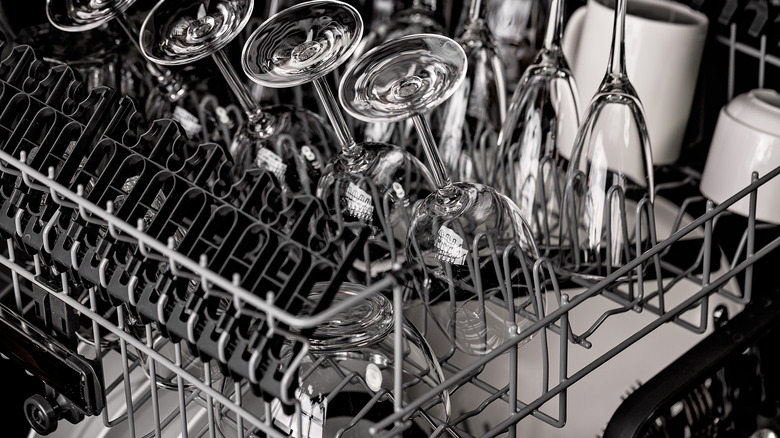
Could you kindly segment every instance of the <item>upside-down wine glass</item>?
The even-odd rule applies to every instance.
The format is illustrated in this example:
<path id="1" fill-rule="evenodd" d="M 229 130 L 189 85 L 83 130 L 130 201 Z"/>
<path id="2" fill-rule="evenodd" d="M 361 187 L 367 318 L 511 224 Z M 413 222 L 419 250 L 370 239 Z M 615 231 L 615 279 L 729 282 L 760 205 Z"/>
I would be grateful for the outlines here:
<path id="1" fill-rule="evenodd" d="M 370 22 L 371 23 L 369 31 L 361 40 L 358 46 L 351 56 L 351 59 L 358 59 L 364 53 L 382 42 L 389 30 L 391 26 L 395 0 L 373 0 L 372 16 Z"/>
<path id="2" fill-rule="evenodd" d="M 411 5 L 408 7 L 403 7 L 404 4 L 408 4 L 410 0 L 404 1 L 400 1 L 396 0 L 397 8 L 391 19 L 389 29 L 382 42 L 389 41 L 404 36 L 423 33 L 438 34 L 444 34 L 443 26 L 437 20 L 435 15 L 437 4 L 436 0 L 411 0 Z"/>
<path id="3" fill-rule="evenodd" d="M 543 34 L 543 26 L 547 19 L 545 15 L 550 0 L 541 1 L 537 0 L 483 0 L 484 8 L 482 15 L 492 30 L 496 40 L 499 56 L 503 60 L 506 74 L 507 86 L 510 90 L 515 89 L 523 72 L 532 61 L 535 55 L 541 47 L 540 41 Z"/>
<path id="4" fill-rule="evenodd" d="M 484 184 L 492 184 L 490 176 L 494 172 L 497 138 L 506 114 L 506 94 L 503 62 L 498 56 L 492 34 L 485 20 L 480 17 L 482 0 L 470 0 L 469 13 L 462 32 L 457 40 L 465 50 L 469 62 L 465 80 L 452 97 L 440 109 L 441 134 L 440 147 L 442 157 L 451 175 L 455 175 L 459 181 L 476 182 Z"/>
<path id="5" fill-rule="evenodd" d="M 639 202 L 654 202 L 654 180 L 651 148 L 642 105 L 626 73 L 624 34 L 627 0 L 617 0 L 616 4 L 611 49 L 606 75 L 590 103 L 576 137 L 567 173 L 562 206 L 563 218 L 561 230 L 561 255 L 559 259 L 561 271 L 586 279 L 598 279 L 608 275 L 637 255 L 635 245 L 648 241 L 642 237 L 641 217 L 635 213 Z M 654 218 L 648 216 L 648 226 L 652 226 Z"/>
<path id="6" fill-rule="evenodd" d="M 250 38 L 244 48 L 242 59 L 244 71 L 253 80 L 267 87 L 287 87 L 312 82 L 332 124 L 342 151 L 326 166 L 318 186 L 318 195 L 333 212 L 341 212 L 345 219 L 358 220 L 371 226 L 373 230 L 370 246 L 371 253 L 369 266 L 360 268 L 361 261 L 355 266 L 373 276 L 391 269 L 393 262 L 403 262 L 408 220 L 412 205 L 434 190 L 433 178 L 423 164 L 415 157 L 396 146 L 380 143 L 356 143 L 348 128 L 340 108 L 324 77 L 347 60 L 359 43 L 363 26 L 360 15 L 354 7 L 340 1 L 310 1 L 286 9 L 264 22 Z"/>
<path id="7" fill-rule="evenodd" d="M 384 32 L 373 39 L 373 45 L 367 45 L 360 47 L 353 58 L 353 62 L 367 51 L 380 44 L 400 37 L 415 34 L 444 34 L 444 28 L 436 19 L 435 14 L 436 6 L 436 0 L 410 0 L 412 5 L 408 5 L 409 1 L 395 0 L 395 10 L 386 26 L 376 27 Z M 419 140 L 415 138 L 413 124 L 407 123 L 367 122 L 364 127 L 364 137 L 369 141 L 388 142 L 406 147 L 414 153 L 418 153 Z M 438 130 L 438 123 L 434 123 L 434 128 Z"/>
<path id="8" fill-rule="evenodd" d="M 435 19 L 436 0 L 411 0 L 409 7 L 405 7 L 406 0 L 375 0 L 370 32 L 361 41 L 352 55 L 350 65 L 368 51 L 384 42 L 407 35 L 423 33 L 444 34 L 443 26 Z"/>
<path id="9" fill-rule="evenodd" d="M 281 105 L 264 111 L 254 100 L 222 50 L 231 41 L 239 34 L 249 20 L 254 6 L 254 0 L 162 0 L 152 10 L 144 22 L 141 31 L 141 48 L 144 55 L 154 62 L 166 65 L 188 64 L 210 56 L 214 61 L 246 114 L 246 122 L 239 126 L 229 150 L 236 165 L 236 177 L 240 178 L 245 169 L 253 167 L 263 168 L 275 174 L 279 180 L 283 191 L 297 193 L 313 193 L 323 164 L 329 156 L 330 129 L 320 117 L 304 109 Z"/>
<path id="10" fill-rule="evenodd" d="M 292 436 L 307 438 L 332 437 L 356 438 L 373 436 L 369 431 L 376 423 L 394 412 L 396 369 L 394 339 L 400 330 L 403 334 L 403 353 L 400 373 L 403 403 L 407 403 L 419 398 L 444 381 L 444 376 L 432 349 L 420 333 L 404 318 L 399 328 L 394 321 L 394 310 L 390 300 L 377 293 L 315 328 L 309 338 L 310 352 L 302 361 L 298 375 L 301 376 L 295 396 L 300 405 L 301 422 L 297 422 L 295 416 L 286 414 L 277 399 L 270 403 L 271 423 L 275 429 Z M 447 422 L 451 408 L 448 390 L 443 390 L 422 410 L 412 415 L 410 423 L 403 436 L 430 436 L 435 428 L 431 419 Z M 234 413 L 218 409 L 217 425 L 224 436 L 239 436 Z M 352 283 L 343 283 L 334 299 L 334 304 L 364 292 L 366 287 Z M 252 412 L 264 412 L 264 404 L 261 398 L 247 392 L 242 398 L 242 407 Z M 245 390 L 239 385 L 227 385 L 231 382 L 227 379 L 223 383 L 223 394 L 234 399 L 236 389 Z M 327 284 L 314 284 L 310 302 L 318 302 L 318 296 Z"/>
<path id="11" fill-rule="evenodd" d="M 119 25 L 140 54 L 138 28 L 126 14 L 127 9 L 134 4 L 136 0 L 47 0 L 46 9 L 48 18 L 54 27 L 67 32 L 82 32 L 96 28 L 106 23 L 113 21 Z M 200 134 L 196 112 L 186 99 L 190 92 L 187 86 L 180 81 L 172 71 L 158 66 L 151 62 L 145 62 L 146 74 L 151 74 L 153 84 L 147 86 L 150 92 L 146 99 L 144 115 L 151 121 L 163 117 L 170 117 L 180 122 L 189 137 L 194 138 Z"/>
<path id="12" fill-rule="evenodd" d="M 534 237 L 541 250 L 548 255 L 557 254 L 559 249 L 560 205 L 569 159 L 579 124 L 579 99 L 575 81 L 560 45 L 562 32 L 563 0 L 552 0 L 550 8 L 549 18 L 542 48 L 520 79 L 511 101 L 505 122 L 499 134 L 498 149 L 493 184 L 517 204 L 532 229 Z"/>
<path id="13" fill-rule="evenodd" d="M 417 129 L 438 188 L 415 209 L 408 234 L 407 259 L 423 268 L 422 300 L 424 305 L 440 302 L 446 304 L 430 312 L 433 319 L 461 350 L 476 355 L 487 353 L 533 323 L 524 310 L 535 303 L 528 285 L 506 288 L 496 285 L 503 280 L 501 256 L 507 248 L 514 246 L 526 257 L 537 258 L 537 251 L 529 230 L 516 206 L 507 198 L 491 188 L 480 184 L 463 182 L 451 182 L 423 113 L 436 107 L 452 95 L 465 77 L 467 58 L 462 46 L 449 38 L 435 35 L 413 35 L 388 42 L 366 53 L 345 75 L 340 88 L 340 99 L 346 110 L 355 117 L 366 121 L 377 120 L 396 121 L 412 118 Z"/>

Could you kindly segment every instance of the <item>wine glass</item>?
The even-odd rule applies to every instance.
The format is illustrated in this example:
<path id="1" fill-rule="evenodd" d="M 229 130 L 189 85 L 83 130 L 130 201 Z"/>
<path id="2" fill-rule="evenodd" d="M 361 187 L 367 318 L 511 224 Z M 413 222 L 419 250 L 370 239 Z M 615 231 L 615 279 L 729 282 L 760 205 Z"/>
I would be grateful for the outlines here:
<path id="1" fill-rule="evenodd" d="M 415 34 L 444 34 L 444 28 L 435 18 L 436 0 L 411 0 L 411 5 L 403 8 L 403 2 L 396 1 L 397 7 L 387 23 L 376 25 L 372 31 L 376 30 L 377 35 L 369 34 L 366 39 L 366 44 L 362 44 L 353 56 L 352 64 L 367 51 L 380 44 L 403 36 Z M 418 155 L 419 140 L 414 137 L 414 129 L 411 123 L 402 123 L 368 122 L 363 127 L 363 135 L 368 141 L 387 142 L 407 147 L 412 153 Z M 433 123 L 434 128 L 438 129 L 438 123 Z"/>
<path id="2" fill-rule="evenodd" d="M 542 26 L 549 17 L 545 17 L 548 1 L 526 0 L 482 0 L 484 9 L 482 15 L 486 20 L 496 39 L 499 57 L 503 60 L 506 74 L 507 86 L 511 89 L 515 89 L 523 72 L 532 61 L 540 48 L 540 40 L 542 36 Z"/>
<path id="3" fill-rule="evenodd" d="M 642 241 L 639 213 L 631 222 L 639 202 L 654 200 L 654 180 L 651 148 L 642 105 L 626 73 L 624 35 L 626 0 L 617 0 L 610 55 L 606 74 L 588 108 L 575 140 L 567 173 L 562 206 L 560 270 L 578 277 L 598 279 L 608 275 L 631 259 L 635 244 Z M 652 225 L 654 219 L 648 214 L 648 225 Z"/>
<path id="4" fill-rule="evenodd" d="M 497 138 L 506 114 L 506 95 L 503 63 L 498 56 L 492 34 L 485 21 L 479 16 L 482 0 L 471 0 L 469 6 L 469 15 L 462 32 L 457 40 L 466 51 L 468 62 L 468 68 L 465 81 L 441 109 L 440 148 L 443 159 L 450 173 L 462 181 L 491 184 L 496 152 Z"/>
<path id="5" fill-rule="evenodd" d="M 389 41 L 404 36 L 423 33 L 428 34 L 444 34 L 443 26 L 436 20 L 435 13 L 437 5 L 436 0 L 411 0 L 411 7 L 403 8 L 399 8 L 393 15 L 386 35 L 383 42 Z"/>
<path id="6" fill-rule="evenodd" d="M 198 355 L 191 352 L 189 347 L 183 342 L 175 343 L 155 332 L 151 348 L 172 362 L 176 363 L 198 380 L 205 381 L 206 368 L 204 363 Z M 158 388 L 177 392 L 180 388 L 190 392 L 197 390 L 191 381 L 182 379 L 180 383 L 176 373 L 163 366 L 155 366 L 155 373 L 154 380 Z M 143 371 L 148 378 L 151 374 L 150 359 L 143 349 L 135 349 L 140 360 Z M 219 382 L 223 377 L 215 360 L 211 360 L 210 379 L 216 386 Z"/>
<path id="7" fill-rule="evenodd" d="M 122 68 L 122 53 L 125 48 L 117 45 L 113 32 L 98 32 L 76 33 L 64 32 L 48 23 L 23 28 L 16 37 L 14 44 L 27 45 L 35 48 L 36 54 L 44 58 L 51 64 L 60 64 L 69 66 L 80 74 L 87 92 L 101 86 L 111 88 L 130 95 L 140 95 L 138 91 L 142 86 L 137 80 L 138 76 L 131 76 L 129 81 L 123 80 L 130 72 Z"/>
<path id="8" fill-rule="evenodd" d="M 372 16 L 370 22 L 371 24 L 369 32 L 362 38 L 358 46 L 350 58 L 356 60 L 364 53 L 384 41 L 386 35 L 391 27 L 395 0 L 373 0 Z"/>
<path id="9" fill-rule="evenodd" d="M 408 35 L 423 33 L 443 34 L 444 30 L 442 25 L 435 19 L 436 0 L 412 0 L 410 7 L 403 7 L 404 2 L 396 0 L 374 0 L 373 14 L 370 31 L 366 37 L 362 39 L 352 56 L 352 61 L 350 65 L 369 50 L 386 41 Z"/>
<path id="10" fill-rule="evenodd" d="M 434 35 L 413 35 L 388 42 L 368 52 L 345 74 L 340 90 L 340 99 L 348 113 L 362 120 L 397 121 L 412 118 L 438 186 L 437 191 L 426 198 L 414 211 L 408 234 L 407 259 L 422 267 L 425 280 L 422 285 L 423 300 L 432 303 L 445 300 L 444 315 L 432 313 L 434 319 L 463 351 L 478 355 L 487 353 L 533 323 L 524 310 L 534 303 L 527 283 L 505 287 L 501 255 L 535 259 L 538 254 L 529 230 L 518 209 L 508 198 L 488 186 L 466 182 L 452 183 L 423 114 L 439 105 L 452 95 L 465 77 L 467 64 L 465 51 L 458 43 L 446 37 Z M 497 307 L 487 305 L 488 301 L 502 303 Z M 513 306 L 522 302 L 522 310 Z M 520 250 L 504 252 L 513 247 Z"/>
<path id="11" fill-rule="evenodd" d="M 126 14 L 127 9 L 134 4 L 136 0 L 47 0 L 46 5 L 47 17 L 55 28 L 68 32 L 82 32 L 93 29 L 112 21 L 119 25 L 140 53 L 138 30 L 134 23 Z M 199 127 L 194 126 L 192 121 L 197 120 L 194 109 L 184 98 L 190 94 L 189 88 L 179 80 L 173 72 L 149 62 L 144 62 L 145 72 L 138 72 L 143 79 L 151 75 L 152 81 L 143 80 L 150 92 L 146 100 L 144 113 L 149 120 L 165 117 L 171 117 L 180 122 L 189 136 L 194 137 L 199 134 Z"/>
<path id="12" fill-rule="evenodd" d="M 250 38 L 244 48 L 242 62 L 245 73 L 253 80 L 266 87 L 287 87 L 312 82 L 332 124 L 341 148 L 340 153 L 326 166 L 317 189 L 318 197 L 324 200 L 331 211 L 340 214 L 345 220 L 357 220 L 369 225 L 373 230 L 370 246 L 371 256 L 368 268 L 362 267 L 373 277 L 392 268 L 392 263 L 403 261 L 408 219 L 412 206 L 433 190 L 433 179 L 423 164 L 415 157 L 393 145 L 378 143 L 356 143 L 324 77 L 348 59 L 360 41 L 363 25 L 360 15 L 354 7 L 340 1 L 310 1 L 286 9 L 264 22 Z"/>
<path id="13" fill-rule="evenodd" d="M 496 162 L 493 184 L 516 203 L 531 227 L 535 239 L 545 253 L 556 252 L 559 248 L 560 206 L 564 181 L 572 148 L 579 124 L 579 101 L 576 83 L 560 46 L 562 30 L 563 0 L 553 0 L 550 6 L 549 19 L 542 48 L 538 53 L 534 61 L 523 74 L 513 95 L 505 122 L 499 134 Z"/>
<path id="14" fill-rule="evenodd" d="M 235 177 L 240 179 L 247 168 L 258 167 L 270 171 L 278 178 L 285 193 L 313 193 L 322 165 L 321 159 L 329 158 L 328 144 L 331 134 L 320 117 L 304 109 L 282 106 L 265 111 L 256 103 L 230 63 L 222 49 L 238 35 L 250 19 L 254 4 L 253 0 L 221 0 L 217 1 L 195 0 L 162 0 L 155 6 L 144 21 L 141 31 L 141 49 L 143 54 L 153 62 L 165 65 L 189 64 L 207 57 L 213 59 L 246 115 L 246 122 L 240 125 L 230 146 L 230 152 L 235 162 Z"/>
<path id="15" fill-rule="evenodd" d="M 403 364 L 400 375 L 404 404 L 417 399 L 444 381 L 444 375 L 431 348 L 420 333 L 404 318 L 401 327 L 395 327 L 393 306 L 389 300 L 381 294 L 377 294 L 315 328 L 314 332 L 309 336 L 310 352 L 301 363 L 295 397 L 300 406 L 302 421 L 297 423 L 293 415 L 286 414 L 280 402 L 274 399 L 270 405 L 271 423 L 276 429 L 295 437 L 298 424 L 302 427 L 301 436 L 305 438 L 340 436 L 356 438 L 370 436 L 369 429 L 394 412 L 396 369 L 394 342 L 398 329 L 403 330 Z M 430 436 L 435 428 L 430 420 L 448 421 L 451 409 L 448 390 L 443 390 L 421 411 L 414 415 L 409 429 L 403 436 Z M 217 405 L 217 425 L 224 436 L 236 436 L 237 422 L 234 414 Z M 251 412 L 264 413 L 264 400 L 242 389 L 242 407 Z M 365 292 L 365 287 L 352 283 L 343 283 L 334 299 L 334 304 Z M 226 378 L 223 382 L 223 394 L 235 399 L 236 385 Z M 319 283 L 314 285 L 310 302 L 319 302 L 318 296 L 327 285 Z"/>

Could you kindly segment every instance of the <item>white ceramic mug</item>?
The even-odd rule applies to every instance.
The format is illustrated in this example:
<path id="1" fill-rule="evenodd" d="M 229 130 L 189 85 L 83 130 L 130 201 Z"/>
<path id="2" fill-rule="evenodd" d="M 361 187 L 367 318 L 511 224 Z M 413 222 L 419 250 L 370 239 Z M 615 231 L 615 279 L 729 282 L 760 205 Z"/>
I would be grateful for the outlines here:
<path id="1" fill-rule="evenodd" d="M 705 15 L 679 3 L 666 0 L 628 0 L 625 27 L 625 46 L 627 74 L 644 106 L 654 165 L 673 164 L 678 158 L 690 111 L 709 21 Z M 562 46 L 578 85 L 583 112 L 606 74 L 614 18 L 614 0 L 588 0 L 588 4 L 574 12 L 567 26 Z"/>
<path id="2" fill-rule="evenodd" d="M 754 171 L 763 176 L 780 165 L 780 94 L 773 90 L 764 89 L 752 91 L 738 96 L 721 110 L 702 176 L 700 188 L 705 196 L 717 203 L 721 203 L 749 185 Z M 759 188 L 756 215 L 758 220 L 780 224 L 780 176 L 774 178 Z M 729 210 L 747 216 L 749 212 L 749 198 L 746 197 L 731 206 Z"/>

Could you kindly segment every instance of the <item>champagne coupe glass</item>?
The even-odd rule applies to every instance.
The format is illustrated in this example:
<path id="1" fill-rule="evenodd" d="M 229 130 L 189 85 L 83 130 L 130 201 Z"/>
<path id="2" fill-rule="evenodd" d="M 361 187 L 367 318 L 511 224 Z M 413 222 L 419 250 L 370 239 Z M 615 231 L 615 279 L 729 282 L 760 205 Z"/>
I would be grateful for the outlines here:
<path id="1" fill-rule="evenodd" d="M 401 327 L 394 325 L 394 313 L 391 301 L 378 293 L 315 328 L 313 334 L 309 336 L 310 352 L 303 360 L 299 371 L 300 381 L 294 397 L 300 403 L 301 421 L 301 436 L 305 438 L 326 437 L 367 437 L 371 427 L 394 412 L 396 369 L 394 350 L 394 341 L 399 328 L 403 334 L 403 362 L 401 372 L 403 402 L 407 403 L 422 396 L 431 389 L 444 381 L 444 376 L 432 349 L 420 333 L 404 318 Z M 430 419 L 446 422 L 449 418 L 451 408 L 448 390 L 442 390 L 425 409 L 412 417 L 411 426 L 402 436 L 430 436 L 434 429 Z M 273 400 L 270 407 L 271 421 L 276 429 L 295 437 L 298 425 L 294 416 L 285 414 L 279 401 Z M 235 415 L 217 407 L 217 425 L 224 436 L 237 436 Z M 364 293 L 365 287 L 352 283 L 343 283 L 333 303 Z M 252 412 L 264 412 L 263 399 L 248 393 L 241 397 L 242 407 Z M 236 384 L 225 378 L 222 393 L 231 398 L 235 398 Z M 315 283 L 312 294 L 313 302 L 326 285 Z"/>
<path id="2" fill-rule="evenodd" d="M 81 32 L 94 29 L 113 20 L 120 26 L 140 53 L 138 28 L 126 14 L 127 9 L 134 4 L 136 0 L 47 0 L 46 9 L 48 18 L 54 27 L 67 32 Z M 188 88 L 178 80 L 170 70 L 158 66 L 150 62 L 144 62 L 147 73 L 153 77 L 153 84 L 149 87 L 150 93 L 146 100 L 145 109 L 145 114 L 148 119 L 152 120 L 163 117 L 172 117 L 182 123 L 189 136 L 194 136 L 198 129 L 190 129 L 190 122 L 196 119 L 193 108 L 188 109 L 178 103 L 184 103 L 183 98 L 188 95 Z"/>
<path id="3" fill-rule="evenodd" d="M 249 20 L 254 6 L 254 0 L 162 0 L 152 10 L 144 22 L 141 31 L 141 48 L 144 55 L 153 62 L 165 65 L 189 64 L 207 57 L 212 58 L 246 114 L 246 122 L 240 125 L 229 149 L 236 165 L 236 177 L 241 178 L 244 170 L 251 167 L 264 168 L 277 176 L 285 193 L 313 193 L 324 160 L 329 156 L 327 145 L 330 139 L 329 130 L 320 117 L 303 109 L 286 106 L 263 110 L 254 100 L 222 50 L 230 42 L 240 33 Z"/>
<path id="4" fill-rule="evenodd" d="M 499 134 L 496 167 L 493 184 L 516 203 L 527 220 L 542 251 L 548 254 L 559 251 L 560 203 L 569 160 L 579 124 L 579 99 L 575 81 L 561 48 L 563 0 L 553 0 L 550 6 L 549 19 L 542 48 L 538 53 L 534 61 L 523 74 L 513 95 L 505 122 Z"/>
<path id="5" fill-rule="evenodd" d="M 408 218 L 412 205 L 434 190 L 433 178 L 423 164 L 415 157 L 395 146 L 379 143 L 356 143 L 348 128 L 340 108 L 324 77 L 347 60 L 359 43 L 363 25 L 360 15 L 354 7 L 338 1 L 310 1 L 289 8 L 270 18 L 257 29 L 244 46 L 242 62 L 245 73 L 253 80 L 266 87 L 287 87 L 312 82 L 332 124 L 342 150 L 327 166 L 320 180 L 318 194 L 332 212 L 342 212 L 345 219 L 358 220 L 372 226 L 370 276 L 389 270 L 394 262 L 403 260 Z"/>
<path id="6" fill-rule="evenodd" d="M 562 240 L 560 269 L 577 277 L 600 279 L 633 258 L 634 245 L 642 240 L 639 214 L 632 224 L 627 212 L 632 216 L 642 198 L 652 203 L 654 196 L 654 180 L 651 148 L 642 105 L 626 73 L 624 38 L 625 17 L 627 0 L 617 0 L 616 4 L 611 51 L 605 76 L 585 113 L 584 120 L 576 136 L 567 174 L 562 206 L 563 216 L 561 240 L 569 236 L 569 241 Z M 648 216 L 649 226 L 653 225 L 654 218 Z"/>
<path id="7" fill-rule="evenodd" d="M 508 198 L 489 187 L 475 183 L 451 182 L 423 113 L 436 107 L 452 95 L 465 78 L 467 58 L 462 46 L 449 38 L 435 35 L 413 35 L 388 42 L 366 53 L 345 75 L 340 88 L 340 99 L 346 110 L 355 117 L 367 121 L 376 120 L 397 121 L 411 118 L 416 126 L 438 186 L 437 191 L 429 196 L 414 210 L 408 235 L 407 259 L 421 266 L 426 279 L 423 283 L 424 304 L 448 299 L 450 307 L 443 306 L 444 314 L 431 313 L 432 317 L 464 352 L 479 355 L 490 351 L 533 322 L 520 311 L 501 312 L 501 306 L 488 305 L 487 301 L 502 301 L 506 309 L 521 301 L 527 306 L 533 302 L 529 289 L 525 286 L 502 288 L 495 284 L 503 280 L 500 258 L 505 249 L 515 245 L 524 256 L 537 258 L 537 251 L 529 230 L 516 206 Z"/>
<path id="8" fill-rule="evenodd" d="M 490 30 L 480 14 L 482 0 L 470 0 L 469 15 L 458 41 L 467 53 L 468 67 L 465 81 L 441 109 L 440 146 L 443 159 L 450 173 L 457 176 L 457 180 L 487 184 L 493 183 L 488 176 L 494 172 L 497 138 L 506 114 L 506 94 L 503 64 L 496 51 L 496 47 Z"/>

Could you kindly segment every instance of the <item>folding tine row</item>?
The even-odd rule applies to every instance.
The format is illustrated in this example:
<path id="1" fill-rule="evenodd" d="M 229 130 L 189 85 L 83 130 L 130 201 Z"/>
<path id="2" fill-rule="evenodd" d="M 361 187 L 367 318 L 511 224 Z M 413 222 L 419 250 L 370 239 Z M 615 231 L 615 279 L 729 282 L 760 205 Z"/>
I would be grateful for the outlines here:
<path id="1" fill-rule="evenodd" d="M 224 150 L 214 144 L 194 145 L 188 142 L 177 124 L 168 120 L 156 121 L 139 135 L 140 119 L 131 100 L 119 98 L 113 90 L 98 88 L 85 96 L 77 74 L 65 66 L 51 68 L 36 59 L 30 47 L 16 47 L 0 63 L 0 150 L 106 211 L 115 217 L 224 278 L 233 279 L 234 284 L 265 299 L 272 296 L 274 308 L 296 315 L 309 308 L 318 313 L 330 303 L 369 234 L 361 225 L 341 225 L 327 215 L 320 201 L 311 196 L 286 196 L 273 175 L 255 168 L 238 176 Z M 254 389 L 267 397 L 287 397 L 296 388 L 282 387 L 281 376 L 294 356 L 281 353 L 287 341 L 272 328 L 263 313 L 233 305 L 232 295 L 205 283 L 197 273 L 186 272 L 169 258 L 151 250 L 141 241 L 117 230 L 114 222 L 99 218 L 81 204 L 71 202 L 52 189 L 31 179 L 24 171 L 3 163 L 0 174 L 0 236 L 13 244 L 13 249 L 34 259 L 36 280 L 59 292 L 69 288 L 94 289 L 106 306 L 124 306 L 141 324 L 155 323 L 161 334 L 176 342 L 183 341 L 204 361 L 217 360 L 223 372 L 238 380 L 249 379 Z M 40 324 L 65 346 L 75 348 L 77 323 L 75 311 L 50 313 L 65 306 L 52 293 L 33 293 Z M 320 281 L 329 285 L 310 303 L 309 291 Z"/>

